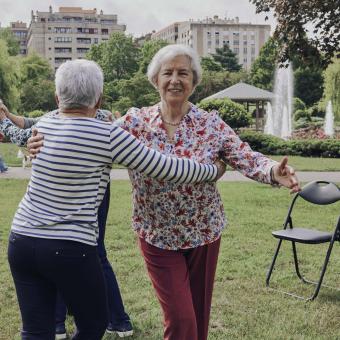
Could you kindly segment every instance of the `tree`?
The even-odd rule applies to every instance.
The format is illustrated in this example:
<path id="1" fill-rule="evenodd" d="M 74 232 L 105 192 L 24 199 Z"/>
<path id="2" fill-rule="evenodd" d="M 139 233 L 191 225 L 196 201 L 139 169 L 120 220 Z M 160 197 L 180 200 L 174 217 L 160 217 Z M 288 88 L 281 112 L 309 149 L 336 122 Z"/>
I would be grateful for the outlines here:
<path id="1" fill-rule="evenodd" d="M 217 62 L 221 64 L 224 70 L 232 72 L 236 72 L 241 70 L 242 66 L 239 64 L 235 53 L 231 51 L 231 50 L 227 44 L 226 44 L 221 48 L 216 48 L 216 50 L 215 54 L 211 54 L 215 62 Z"/>
<path id="2" fill-rule="evenodd" d="M 9 109 L 13 111 L 17 109 L 19 104 L 18 97 L 18 87 L 19 69 L 15 57 L 10 57 L 8 51 L 7 42 L 1 39 L 0 40 L 0 97 L 4 102 Z"/>
<path id="3" fill-rule="evenodd" d="M 144 75 L 147 71 L 148 65 L 149 65 L 153 57 L 160 49 L 168 44 L 166 41 L 162 40 L 149 40 L 144 43 L 140 50 L 139 71 L 143 73 Z"/>
<path id="4" fill-rule="evenodd" d="M 223 69 L 222 65 L 218 62 L 217 62 L 211 57 L 202 57 L 201 60 L 201 66 L 203 70 L 217 72 L 223 71 Z"/>
<path id="5" fill-rule="evenodd" d="M 264 45 L 261 49 L 258 56 L 252 64 L 250 74 L 251 84 L 257 87 L 267 90 L 272 91 L 274 86 L 273 81 L 274 80 L 275 68 L 277 64 L 278 50 L 277 43 L 271 37 Z"/>
<path id="6" fill-rule="evenodd" d="M 110 35 L 109 41 L 99 44 L 101 45 L 93 45 L 87 55 L 88 58 L 97 62 L 103 69 L 105 80 L 110 81 L 122 79 L 126 79 L 132 76 L 138 69 L 139 48 L 135 45 L 131 36 L 125 36 L 125 34 L 120 32 L 116 32 Z"/>
<path id="7" fill-rule="evenodd" d="M 8 49 L 8 53 L 10 56 L 14 56 L 18 54 L 19 54 L 20 48 L 19 42 L 17 38 L 15 37 L 10 29 L 11 28 L 2 28 L 4 29 L 0 29 L 0 39 L 6 41 Z"/>
<path id="8" fill-rule="evenodd" d="M 47 112 L 52 110 L 56 108 L 55 95 L 55 89 L 54 82 L 50 80 L 44 79 L 38 80 L 40 81 L 30 80 L 26 81 L 22 86 L 20 92 L 20 96 L 21 106 L 20 110 L 23 114 L 31 111 L 40 110 Z"/>
<path id="9" fill-rule="evenodd" d="M 21 59 L 20 71 L 21 73 L 21 83 L 24 83 L 28 81 L 33 81 L 36 83 L 42 80 L 53 79 L 53 73 L 50 65 L 47 60 L 41 57 L 35 53 L 31 53 L 26 57 Z"/>
<path id="10" fill-rule="evenodd" d="M 321 99 L 323 92 L 323 81 L 322 72 L 319 68 L 305 67 L 301 66 L 294 71 L 294 95 L 302 100 L 308 107 L 319 101 Z"/>
<path id="11" fill-rule="evenodd" d="M 314 65 L 321 63 L 324 66 L 328 65 L 335 54 L 340 55 L 340 47 L 339 43 L 340 37 L 340 7 L 339 0 L 250 0 L 256 7 L 256 13 L 267 12 L 273 11 L 277 22 L 273 37 L 278 43 L 280 47 L 279 59 L 283 64 L 288 60 L 292 60 L 292 55 L 299 55 L 306 63 Z M 313 31 L 308 36 L 308 24 L 313 25 Z"/>

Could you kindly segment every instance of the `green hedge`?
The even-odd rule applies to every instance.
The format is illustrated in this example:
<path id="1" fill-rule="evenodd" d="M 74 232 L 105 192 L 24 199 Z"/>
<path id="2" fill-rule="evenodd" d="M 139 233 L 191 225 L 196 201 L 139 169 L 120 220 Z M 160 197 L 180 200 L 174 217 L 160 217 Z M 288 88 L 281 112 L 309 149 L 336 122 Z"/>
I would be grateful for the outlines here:
<path id="1" fill-rule="evenodd" d="M 225 98 L 226 99 L 218 99 L 202 100 L 197 106 L 209 112 L 213 110 L 218 111 L 221 118 L 230 126 L 234 129 L 237 129 L 241 127 L 246 127 L 250 125 L 251 121 L 251 117 L 243 105 L 234 102 L 229 99 Z"/>
<path id="2" fill-rule="evenodd" d="M 249 131 L 244 131 L 240 133 L 240 138 L 244 141 L 250 144 L 251 147 L 255 150 L 268 155 L 295 155 L 307 157 L 317 157 L 340 158 L 340 140 L 336 139 L 324 139 L 292 140 L 285 141 L 277 137 L 257 132 Z"/>

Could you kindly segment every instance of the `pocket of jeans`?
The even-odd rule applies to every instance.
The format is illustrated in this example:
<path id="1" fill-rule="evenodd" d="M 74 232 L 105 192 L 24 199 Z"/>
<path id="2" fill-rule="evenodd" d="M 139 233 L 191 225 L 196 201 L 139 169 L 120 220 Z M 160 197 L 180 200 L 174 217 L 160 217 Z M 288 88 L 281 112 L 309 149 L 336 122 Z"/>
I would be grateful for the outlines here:
<path id="1" fill-rule="evenodd" d="M 56 258 L 74 260 L 86 259 L 93 253 L 92 249 L 88 249 L 88 247 L 76 246 L 74 247 L 64 247 L 56 248 L 54 251 L 54 255 Z"/>
<path id="2" fill-rule="evenodd" d="M 27 236 L 22 235 L 12 232 L 11 232 L 9 236 L 9 243 L 14 244 L 12 245 L 16 244 L 16 243 L 24 240 L 27 239 Z"/>

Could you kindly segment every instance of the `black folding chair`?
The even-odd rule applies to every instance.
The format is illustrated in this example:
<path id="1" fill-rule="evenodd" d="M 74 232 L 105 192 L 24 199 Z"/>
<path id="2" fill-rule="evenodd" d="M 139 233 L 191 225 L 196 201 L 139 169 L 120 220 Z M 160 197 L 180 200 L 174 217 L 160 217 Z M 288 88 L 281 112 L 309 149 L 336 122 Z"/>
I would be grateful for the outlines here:
<path id="1" fill-rule="evenodd" d="M 293 226 L 292 214 L 293 208 L 298 198 L 302 198 L 307 201 L 319 205 L 326 205 L 334 203 L 340 200 L 340 190 L 333 182 L 319 181 L 315 181 L 309 183 L 303 187 L 301 191 L 295 195 L 290 206 L 284 225 L 284 229 L 282 230 L 272 232 L 272 235 L 279 240 L 274 256 L 266 277 L 266 284 L 268 288 L 272 272 L 283 240 L 291 242 L 296 273 L 299 279 L 304 283 L 312 284 L 316 285 L 313 295 L 308 298 L 292 293 L 286 292 L 276 289 L 276 290 L 291 296 L 306 300 L 313 300 L 318 295 L 329 260 L 332 251 L 333 245 L 335 241 L 340 241 L 340 215 L 337 224 L 333 232 L 326 232 L 313 229 L 297 228 Z M 317 282 L 308 280 L 301 275 L 299 268 L 299 264 L 296 247 L 296 243 L 311 244 L 316 244 L 327 243 L 328 241 L 329 245 L 319 279 Z"/>

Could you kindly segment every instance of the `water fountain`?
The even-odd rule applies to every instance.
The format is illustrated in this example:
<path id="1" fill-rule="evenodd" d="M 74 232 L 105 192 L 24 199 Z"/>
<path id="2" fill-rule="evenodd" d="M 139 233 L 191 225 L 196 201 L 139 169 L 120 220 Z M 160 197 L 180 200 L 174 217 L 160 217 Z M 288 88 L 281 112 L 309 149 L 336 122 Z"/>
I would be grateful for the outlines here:
<path id="1" fill-rule="evenodd" d="M 324 131 L 326 136 L 333 137 L 334 135 L 334 116 L 333 112 L 332 105 L 331 101 L 329 101 L 326 108 L 326 112 L 324 126 Z"/>
<path id="2" fill-rule="evenodd" d="M 266 121 L 264 129 L 264 133 L 274 135 L 274 124 L 272 107 L 270 102 L 267 102 L 266 115 Z"/>
<path id="3" fill-rule="evenodd" d="M 265 132 L 286 139 L 290 137 L 292 132 L 293 87 L 293 71 L 290 63 L 287 68 L 277 68 L 275 73 L 274 94 L 272 114 L 270 118 L 268 114 L 267 115 L 266 128 Z"/>

